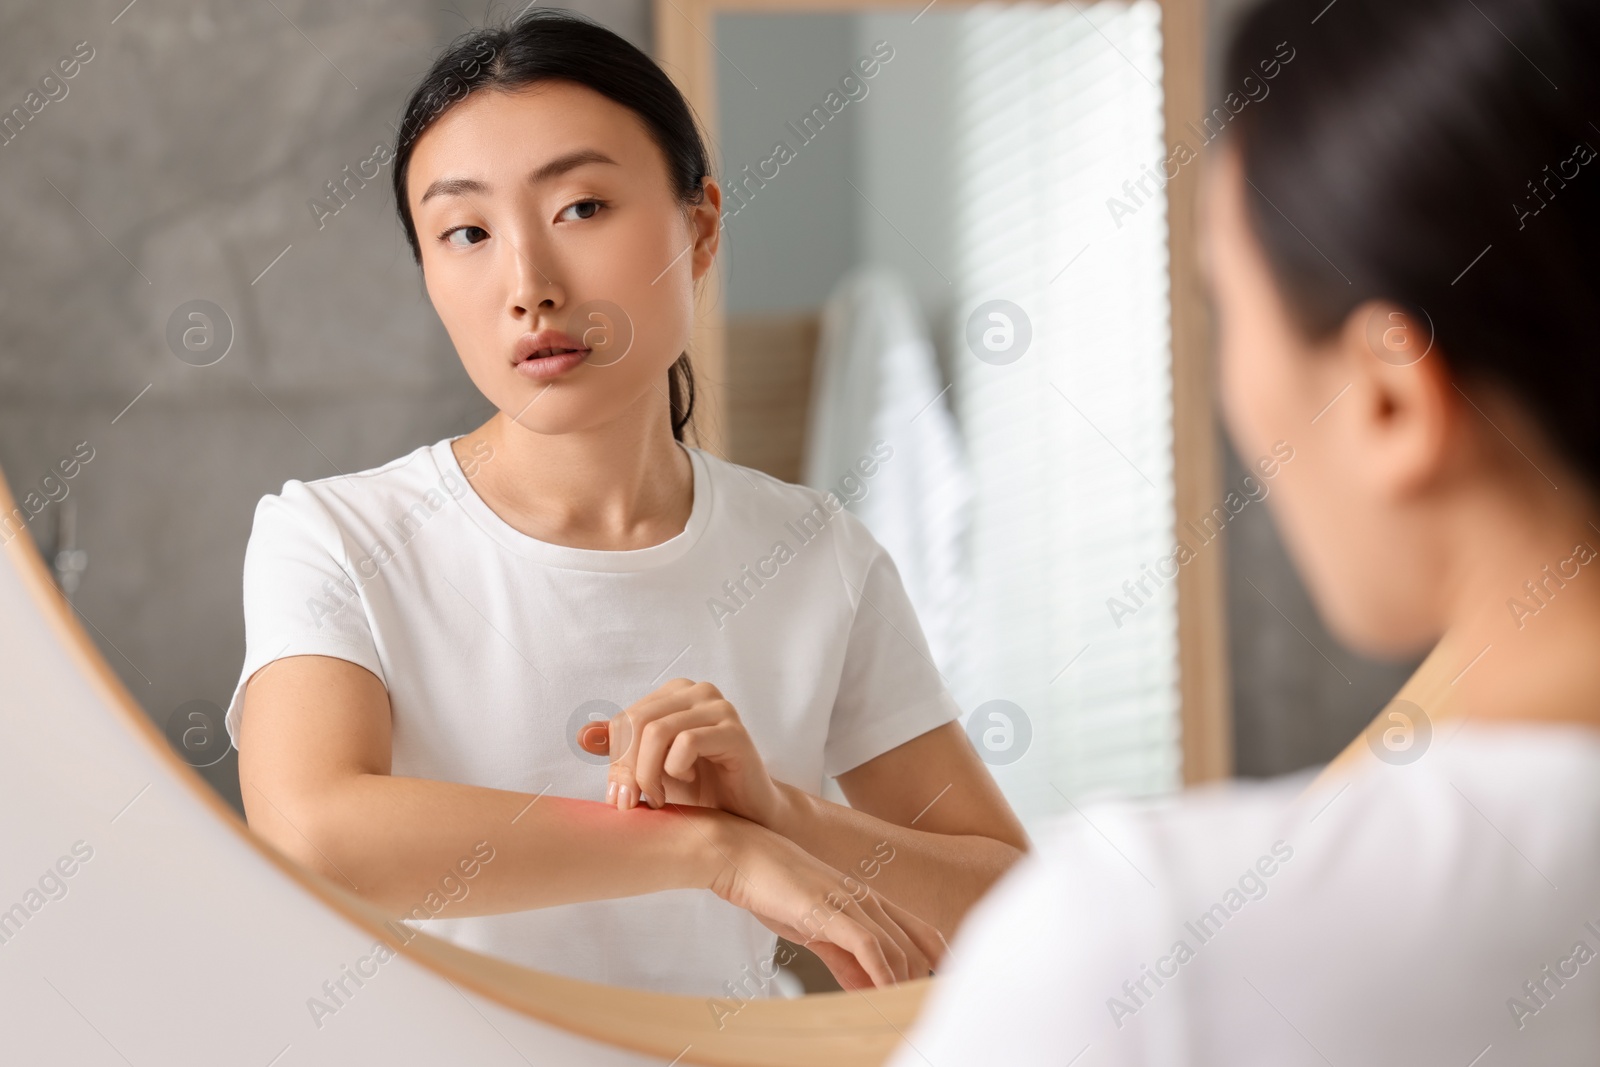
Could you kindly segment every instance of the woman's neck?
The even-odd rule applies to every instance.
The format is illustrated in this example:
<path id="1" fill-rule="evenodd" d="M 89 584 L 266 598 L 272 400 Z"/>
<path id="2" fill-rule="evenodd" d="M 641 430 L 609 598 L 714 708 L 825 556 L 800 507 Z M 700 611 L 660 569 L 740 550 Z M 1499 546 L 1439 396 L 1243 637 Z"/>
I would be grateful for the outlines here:
<path id="1" fill-rule="evenodd" d="M 1454 531 L 1454 543 L 1440 549 L 1453 555 L 1449 588 L 1442 610 L 1443 636 L 1393 699 L 1320 775 L 1312 793 L 1374 759 L 1373 739 L 1396 722 L 1388 715 L 1398 701 L 1419 707 L 1430 721 L 1436 746 L 1468 723 L 1572 724 L 1600 730 L 1600 527 L 1580 490 L 1547 496 L 1546 507 L 1481 509 L 1473 514 L 1454 514 L 1447 526 Z"/>
<path id="2" fill-rule="evenodd" d="M 1534 492 L 1492 503 L 1455 519 L 1457 571 L 1447 593 L 1445 636 L 1429 661 L 1449 676 L 1428 712 L 1437 717 L 1467 716 L 1475 720 L 1570 721 L 1600 726 L 1600 527 L 1591 497 L 1572 479 L 1564 491 L 1542 484 Z"/>
<path id="3" fill-rule="evenodd" d="M 531 431 L 498 412 L 483 425 L 452 443 L 456 455 L 467 472 L 472 486 L 489 507 L 515 529 L 539 540 L 571 547 L 616 551 L 647 547 L 667 541 L 685 529 L 693 503 L 693 469 L 687 453 L 675 442 L 667 419 L 628 415 L 598 427 L 564 434 L 543 434 Z M 473 459 L 484 454 L 487 445 L 488 459 Z"/>

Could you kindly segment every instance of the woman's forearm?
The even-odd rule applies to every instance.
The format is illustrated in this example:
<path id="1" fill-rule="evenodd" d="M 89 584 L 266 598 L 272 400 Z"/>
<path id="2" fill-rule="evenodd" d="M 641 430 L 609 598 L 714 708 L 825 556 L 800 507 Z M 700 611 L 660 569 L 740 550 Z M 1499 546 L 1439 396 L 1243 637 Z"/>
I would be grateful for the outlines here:
<path id="1" fill-rule="evenodd" d="M 583 901 L 632 896 L 668 889 L 708 887 L 724 863 L 717 842 L 727 835 L 729 815 L 703 808 L 618 809 L 601 803 L 416 778 L 361 773 L 284 812 L 277 804 L 251 804 L 252 824 L 284 852 L 397 916 L 419 908 L 455 917 L 500 913 Z"/>
<path id="2" fill-rule="evenodd" d="M 950 940 L 968 910 L 1023 853 L 1011 845 L 985 836 L 932 833 L 909 828 L 824 799 L 784 783 L 778 783 L 785 800 L 784 816 L 772 829 L 790 839 L 815 856 L 934 925 Z"/>

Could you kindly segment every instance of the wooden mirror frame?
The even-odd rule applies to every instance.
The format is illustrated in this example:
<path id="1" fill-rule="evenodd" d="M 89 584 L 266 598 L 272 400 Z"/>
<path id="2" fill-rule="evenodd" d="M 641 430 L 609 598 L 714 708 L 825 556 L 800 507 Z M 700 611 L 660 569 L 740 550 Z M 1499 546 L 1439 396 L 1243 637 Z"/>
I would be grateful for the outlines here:
<path id="1" fill-rule="evenodd" d="M 165 775 L 229 832 L 328 912 L 438 977 L 550 1026 L 668 1062 L 778 1067 L 866 1067 L 882 1063 L 910 1027 L 930 987 L 927 979 L 883 990 L 752 1001 L 725 1025 L 717 1026 L 702 997 L 662 994 L 600 985 L 540 972 L 474 952 L 423 932 L 401 943 L 387 926 L 388 917 L 368 902 L 284 856 L 254 833 L 189 764 L 181 760 L 107 663 L 55 584 L 30 537 L 17 534 L 0 550 L 0 564 L 16 578 L 26 602 L 0 608 L 43 620 L 43 640 L 60 649 L 107 718 L 105 728 L 131 733 Z M 1195 514 L 1216 496 L 1219 458 L 1212 412 L 1206 317 L 1195 260 L 1194 167 L 1169 183 L 1176 514 Z M 1225 777 L 1229 769 L 1221 559 L 1213 552 L 1182 568 L 1178 584 L 1184 776 L 1187 783 Z M 720 11 L 795 11 L 924 6 L 921 0 L 885 0 L 867 5 L 834 0 L 656 0 L 658 59 L 684 90 L 703 123 L 715 127 L 712 32 Z M 1197 0 L 1161 0 L 1167 128 L 1200 117 L 1202 16 Z M 707 407 L 700 443 L 718 451 L 726 420 L 718 385 L 725 381 L 720 277 L 715 271 L 702 291 L 693 349 Z M 0 516 L 17 506 L 0 474 Z"/>
<path id="2" fill-rule="evenodd" d="M 1198 260 L 1197 201 L 1198 167 L 1185 167 L 1166 185 L 1170 282 L 1173 416 L 1174 540 L 1185 519 L 1207 513 L 1220 496 L 1222 459 L 1213 399 L 1210 325 Z M 1227 659 L 1225 570 L 1222 553 L 1203 553 L 1178 570 L 1177 597 L 1182 776 L 1186 786 L 1226 778 L 1232 774 L 1231 690 Z M 717 131 L 715 19 L 721 13 L 789 13 L 931 8 L 934 0 L 655 0 L 656 59 L 686 96 L 706 135 Z M 698 294 L 696 324 L 690 349 L 696 375 L 696 444 L 736 462 L 746 462 L 740 455 L 729 456 L 727 319 L 720 257 Z M 1200 0 L 1160 0 L 1165 130 L 1198 126 L 1204 113 L 1205 12 Z M 972 5 L 982 0 L 944 0 L 946 8 Z"/>

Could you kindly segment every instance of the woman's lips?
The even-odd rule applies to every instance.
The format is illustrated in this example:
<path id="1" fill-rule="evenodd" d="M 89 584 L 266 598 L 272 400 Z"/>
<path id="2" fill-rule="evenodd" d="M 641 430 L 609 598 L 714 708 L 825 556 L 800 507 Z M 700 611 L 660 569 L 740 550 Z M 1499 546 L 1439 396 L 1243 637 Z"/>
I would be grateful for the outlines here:
<path id="1" fill-rule="evenodd" d="M 531 358 L 519 362 L 514 366 L 517 373 L 534 380 L 548 380 L 566 373 L 582 363 L 589 354 L 589 349 L 577 349 L 572 351 L 556 353 L 548 355 L 535 355 Z"/>

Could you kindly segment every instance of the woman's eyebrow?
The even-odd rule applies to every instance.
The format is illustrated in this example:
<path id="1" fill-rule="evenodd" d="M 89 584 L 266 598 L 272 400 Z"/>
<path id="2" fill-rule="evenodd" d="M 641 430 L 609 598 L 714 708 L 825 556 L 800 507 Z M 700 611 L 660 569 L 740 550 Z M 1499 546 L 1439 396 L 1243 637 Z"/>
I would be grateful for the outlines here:
<path id="1" fill-rule="evenodd" d="M 531 172 L 528 178 L 528 184 L 535 185 L 560 176 L 578 167 L 593 163 L 617 165 L 616 161 L 597 149 L 589 148 L 576 150 L 557 157 L 545 163 Z M 470 194 L 488 194 L 491 190 L 489 184 L 479 179 L 467 178 L 442 178 L 431 183 L 419 201 L 419 205 L 436 196 L 464 196 Z"/>

